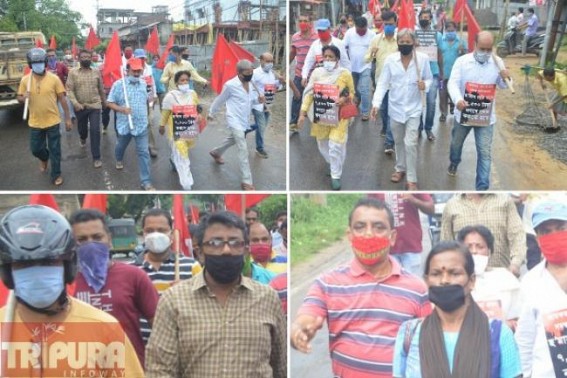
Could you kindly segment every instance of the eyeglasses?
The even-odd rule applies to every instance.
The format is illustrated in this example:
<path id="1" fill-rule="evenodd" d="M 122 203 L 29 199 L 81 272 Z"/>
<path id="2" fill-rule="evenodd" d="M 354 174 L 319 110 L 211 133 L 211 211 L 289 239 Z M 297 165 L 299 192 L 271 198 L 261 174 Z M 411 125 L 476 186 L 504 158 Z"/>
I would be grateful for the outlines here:
<path id="1" fill-rule="evenodd" d="M 220 250 L 224 249 L 225 245 L 229 245 L 228 246 L 230 250 L 237 250 L 242 249 L 245 245 L 245 241 L 236 239 L 226 240 L 216 238 L 208 241 L 203 242 L 203 245 L 213 250 Z"/>

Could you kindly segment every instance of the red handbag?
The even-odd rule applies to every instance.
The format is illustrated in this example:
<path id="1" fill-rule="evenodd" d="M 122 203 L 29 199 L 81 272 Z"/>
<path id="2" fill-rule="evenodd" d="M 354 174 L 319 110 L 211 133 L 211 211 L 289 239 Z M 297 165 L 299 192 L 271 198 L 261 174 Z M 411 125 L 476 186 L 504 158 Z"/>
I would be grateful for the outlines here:
<path id="1" fill-rule="evenodd" d="M 356 117 L 359 113 L 358 108 L 350 99 L 342 105 L 339 110 L 339 119 L 342 120 L 351 118 Z"/>

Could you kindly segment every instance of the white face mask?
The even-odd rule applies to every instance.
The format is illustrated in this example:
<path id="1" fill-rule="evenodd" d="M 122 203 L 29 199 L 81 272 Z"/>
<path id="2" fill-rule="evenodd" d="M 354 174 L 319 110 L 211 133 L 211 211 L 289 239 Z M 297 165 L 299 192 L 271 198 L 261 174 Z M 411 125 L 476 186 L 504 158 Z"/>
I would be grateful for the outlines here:
<path id="1" fill-rule="evenodd" d="M 147 250 L 154 253 L 160 254 L 166 252 L 169 248 L 171 244 L 171 241 L 169 236 L 160 232 L 153 232 L 146 235 L 144 239 L 144 244 Z"/>
<path id="2" fill-rule="evenodd" d="M 323 67 L 329 72 L 334 70 L 336 65 L 336 62 L 330 61 L 324 61 L 323 63 Z"/>
<path id="3" fill-rule="evenodd" d="M 472 255 L 474 261 L 475 267 L 475 274 L 478 275 L 483 275 L 487 267 L 488 263 L 489 257 L 484 255 L 474 254 L 476 255 Z"/>
<path id="4" fill-rule="evenodd" d="M 263 67 L 263 71 L 267 73 L 271 71 L 273 67 L 273 63 L 266 63 Z"/>
<path id="5" fill-rule="evenodd" d="M 181 92 L 185 93 L 189 92 L 190 88 L 190 85 L 188 84 L 180 84 L 179 86 L 178 84 L 178 88 Z"/>

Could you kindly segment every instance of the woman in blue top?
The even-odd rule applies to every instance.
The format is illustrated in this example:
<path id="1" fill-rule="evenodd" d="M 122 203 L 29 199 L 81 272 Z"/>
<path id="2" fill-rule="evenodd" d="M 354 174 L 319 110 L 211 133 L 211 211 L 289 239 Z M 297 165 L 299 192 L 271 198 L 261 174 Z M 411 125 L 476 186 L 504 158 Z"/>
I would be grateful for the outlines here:
<path id="1" fill-rule="evenodd" d="M 448 378 L 452 377 L 467 378 L 512 378 L 521 376 L 519 354 L 511 330 L 499 320 L 490 320 L 474 301 L 471 295 L 475 283 L 474 262 L 472 256 L 465 246 L 454 241 L 446 241 L 434 246 L 427 258 L 425 266 L 425 280 L 429 287 L 429 299 L 435 306 L 433 313 L 424 319 L 415 319 L 403 323 L 398 333 L 395 345 L 393 367 L 393 376 L 401 378 Z"/>

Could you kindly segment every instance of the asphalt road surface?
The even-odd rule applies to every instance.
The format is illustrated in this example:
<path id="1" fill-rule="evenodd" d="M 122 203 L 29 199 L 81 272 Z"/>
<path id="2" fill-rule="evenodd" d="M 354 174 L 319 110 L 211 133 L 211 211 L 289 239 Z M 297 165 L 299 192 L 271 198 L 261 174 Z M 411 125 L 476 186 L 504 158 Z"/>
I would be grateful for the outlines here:
<path id="1" fill-rule="evenodd" d="M 50 182 L 49 174 L 42 174 L 39 170 L 39 161 L 30 153 L 28 126 L 21 120 L 22 108 L 10 110 L 0 110 L 0 149 L 2 156 L 0 167 L 0 190 L 141 190 L 134 141 L 130 142 L 125 155 L 123 172 L 115 169 L 114 149 L 116 140 L 111 113 L 111 122 L 107 134 L 101 136 L 101 147 L 103 166 L 97 169 L 94 168 L 88 139 L 86 148 L 80 147 L 77 129 L 67 132 L 61 124 L 62 172 L 65 181 L 62 186 L 56 187 Z M 231 147 L 224 155 L 225 165 L 216 165 L 208 153 L 214 147 L 220 144 L 224 138 L 225 121 L 224 110 L 207 127 L 190 153 L 191 159 L 191 169 L 195 183 L 192 190 L 240 190 L 241 178 L 239 172 L 236 147 Z M 273 119 L 265 134 L 265 148 L 269 155 L 269 159 L 262 159 L 255 154 L 254 133 L 248 134 L 249 161 L 256 190 L 286 190 L 286 174 L 285 93 L 277 94 Z M 158 157 L 151 161 L 152 184 L 159 190 L 182 190 L 177 174 L 171 170 L 169 161 L 170 149 L 166 137 L 158 134 L 159 114 L 157 105 L 153 115 L 153 130 L 158 150 Z M 209 95 L 202 98 L 202 102 L 208 110 L 213 98 L 209 91 Z"/>

